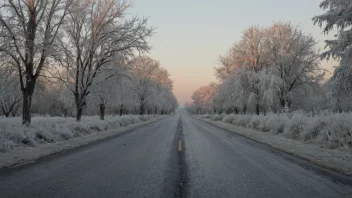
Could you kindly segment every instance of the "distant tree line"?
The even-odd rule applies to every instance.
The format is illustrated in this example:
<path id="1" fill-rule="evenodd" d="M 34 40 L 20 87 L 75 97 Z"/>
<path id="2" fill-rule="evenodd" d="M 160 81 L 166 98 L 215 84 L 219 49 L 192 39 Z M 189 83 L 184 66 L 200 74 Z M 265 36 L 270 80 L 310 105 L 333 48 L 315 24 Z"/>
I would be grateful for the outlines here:
<path id="1" fill-rule="evenodd" d="M 261 28 L 254 26 L 245 30 L 239 42 L 235 43 L 226 55 L 219 58 L 219 66 L 215 68 L 216 76 L 219 82 L 204 86 L 194 92 L 192 98 L 193 102 L 187 104 L 187 108 L 194 113 L 253 113 L 258 114 L 270 112 L 278 113 L 301 109 L 308 111 L 319 109 L 327 109 L 338 112 L 352 110 L 352 27 L 352 5 L 349 0 L 325 0 L 319 6 L 327 12 L 313 18 L 313 23 L 323 28 L 325 35 L 333 30 L 338 30 L 335 39 L 326 41 L 326 51 L 320 54 L 317 45 L 317 41 L 309 34 L 304 33 L 302 29 L 287 22 L 278 22 L 269 27 Z M 322 59 L 332 59 L 339 60 L 339 64 L 330 80 L 324 81 L 325 70 L 320 65 Z"/>

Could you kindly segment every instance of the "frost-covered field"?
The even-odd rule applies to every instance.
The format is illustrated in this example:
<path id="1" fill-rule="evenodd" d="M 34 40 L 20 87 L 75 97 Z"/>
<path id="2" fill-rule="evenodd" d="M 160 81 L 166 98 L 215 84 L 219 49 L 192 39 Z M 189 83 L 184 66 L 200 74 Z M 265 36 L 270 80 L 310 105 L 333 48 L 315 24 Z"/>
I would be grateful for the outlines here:
<path id="1" fill-rule="evenodd" d="M 111 129 L 114 129 L 154 119 L 158 116 L 154 115 L 145 115 L 141 116 L 135 115 L 127 115 L 125 116 L 107 116 L 104 121 L 100 120 L 98 116 L 83 117 L 81 122 L 76 122 L 74 118 L 52 117 L 34 117 L 30 126 L 26 127 L 21 125 L 21 118 L 6 118 L 0 117 L 0 152 L 2 152 L 13 149 L 18 146 L 35 146 L 41 144 L 45 144 L 63 141 L 77 137 L 84 136 L 90 134 L 101 132 Z"/>
<path id="2" fill-rule="evenodd" d="M 281 114 L 253 115 L 236 115 L 232 114 L 228 115 L 224 114 L 220 115 L 203 115 L 199 117 L 208 118 L 214 121 L 220 121 L 242 127 L 270 133 L 292 139 L 301 141 L 303 142 L 316 144 L 330 149 L 343 148 L 351 150 L 352 144 L 352 113 L 342 113 L 320 112 L 315 114 L 309 113 L 305 113 L 301 111 L 296 111 L 296 112 Z"/>

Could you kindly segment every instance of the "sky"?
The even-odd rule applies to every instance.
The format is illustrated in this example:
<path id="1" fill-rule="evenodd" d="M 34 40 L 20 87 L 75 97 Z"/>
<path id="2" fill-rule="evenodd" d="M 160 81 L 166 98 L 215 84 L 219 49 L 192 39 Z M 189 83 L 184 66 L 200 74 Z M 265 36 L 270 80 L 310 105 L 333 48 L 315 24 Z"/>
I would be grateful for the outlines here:
<path id="1" fill-rule="evenodd" d="M 218 66 L 218 56 L 225 55 L 235 42 L 239 41 L 245 29 L 254 25 L 261 27 L 269 26 L 278 21 L 288 21 L 302 28 L 305 33 L 312 34 L 319 42 L 319 46 L 323 51 L 324 45 L 324 40 L 331 38 L 331 35 L 323 35 L 322 31 L 319 27 L 314 25 L 311 19 L 315 16 L 324 12 L 319 7 L 321 0 L 205 0 L 133 0 L 133 6 L 128 12 L 132 16 L 148 17 L 150 25 L 156 28 L 155 33 L 150 40 L 150 44 L 152 48 L 148 55 L 154 59 L 158 60 L 164 68 L 168 70 L 174 83 L 174 92 L 180 105 L 191 100 L 191 96 L 193 92 L 200 87 L 216 81 L 214 73 L 214 67 Z M 331 71 L 333 66 L 337 63 L 323 61 L 321 66 Z"/>

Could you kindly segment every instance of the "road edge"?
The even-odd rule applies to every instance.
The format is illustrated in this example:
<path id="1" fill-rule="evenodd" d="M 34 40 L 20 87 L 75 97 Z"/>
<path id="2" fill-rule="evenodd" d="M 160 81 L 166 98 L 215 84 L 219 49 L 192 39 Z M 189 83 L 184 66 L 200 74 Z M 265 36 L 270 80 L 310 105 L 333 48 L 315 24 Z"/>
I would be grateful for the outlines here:
<path id="1" fill-rule="evenodd" d="M 0 171 L 5 169 L 18 167 L 24 165 L 32 163 L 42 158 L 61 153 L 72 151 L 79 148 L 92 145 L 101 142 L 108 140 L 133 131 L 140 128 L 168 118 L 174 116 L 175 114 L 164 116 L 148 121 L 117 128 L 88 135 L 74 138 L 64 141 L 54 143 L 50 144 L 46 144 L 40 145 L 36 147 L 29 147 L 25 146 L 16 148 L 8 152 L 0 153 Z"/>
<path id="2" fill-rule="evenodd" d="M 204 119 L 193 115 L 189 115 L 193 118 L 211 125 L 221 129 L 235 134 L 249 139 L 251 140 L 270 147 L 274 149 L 285 153 L 289 155 L 293 156 L 317 166 L 324 169 L 329 172 L 332 173 L 340 174 L 344 176 L 351 177 L 352 175 L 352 163 L 349 167 L 344 166 L 342 167 L 340 163 L 336 160 L 336 161 L 330 159 L 328 160 L 317 160 L 318 156 L 307 156 L 306 153 L 301 153 L 293 149 L 289 149 L 279 145 L 272 142 L 267 142 L 249 135 L 245 133 L 240 133 L 235 130 L 243 129 L 241 130 L 257 133 L 263 133 L 263 132 L 236 126 L 221 122 L 221 124 L 208 119 Z M 306 144 L 298 142 L 293 140 L 287 139 L 289 141 L 304 145 L 308 147 L 313 147 L 313 145 Z M 327 151 L 327 149 L 320 148 L 321 152 Z M 230 127 L 235 127 L 239 129 L 233 129 Z M 224 125 L 228 125 L 228 127 L 222 126 Z M 324 163 L 328 161 L 329 163 Z M 274 135 L 271 136 L 275 137 Z"/>

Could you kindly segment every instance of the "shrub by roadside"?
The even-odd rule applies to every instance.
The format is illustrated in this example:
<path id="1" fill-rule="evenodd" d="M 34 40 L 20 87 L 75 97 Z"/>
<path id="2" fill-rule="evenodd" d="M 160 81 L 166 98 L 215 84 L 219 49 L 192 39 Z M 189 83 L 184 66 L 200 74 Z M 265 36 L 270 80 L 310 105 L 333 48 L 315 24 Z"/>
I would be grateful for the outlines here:
<path id="1" fill-rule="evenodd" d="M 4 152 L 15 148 L 19 146 L 34 146 L 41 144 L 45 144 L 63 141 L 70 139 L 104 131 L 111 129 L 113 129 L 151 120 L 157 117 L 156 115 L 126 115 L 124 116 L 107 116 L 104 121 L 100 120 L 98 116 L 91 116 L 83 117 L 81 122 L 76 122 L 74 118 L 52 117 L 34 117 L 30 126 L 26 127 L 21 125 L 21 118 L 0 118 L 0 152 Z"/>
<path id="2" fill-rule="evenodd" d="M 341 148 L 352 150 L 352 113 L 335 113 L 322 111 L 318 113 L 306 113 L 302 111 L 296 111 L 291 113 L 290 113 L 259 115 L 251 115 L 247 114 L 243 115 L 236 115 L 232 114 L 228 115 L 224 114 L 220 115 L 204 115 L 203 118 L 208 118 L 214 121 L 220 121 L 231 124 L 264 132 L 268 132 L 277 135 L 281 135 L 287 138 L 302 141 L 304 142 L 317 144 L 330 149 Z"/>

